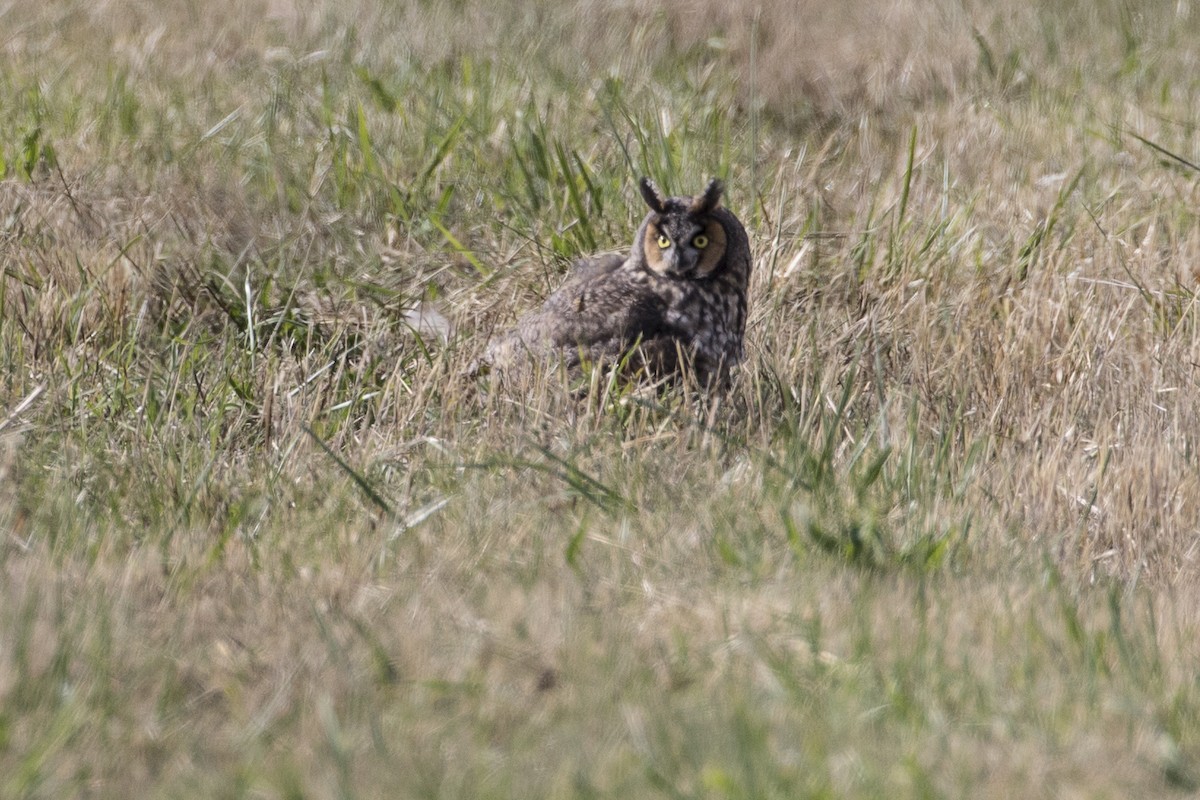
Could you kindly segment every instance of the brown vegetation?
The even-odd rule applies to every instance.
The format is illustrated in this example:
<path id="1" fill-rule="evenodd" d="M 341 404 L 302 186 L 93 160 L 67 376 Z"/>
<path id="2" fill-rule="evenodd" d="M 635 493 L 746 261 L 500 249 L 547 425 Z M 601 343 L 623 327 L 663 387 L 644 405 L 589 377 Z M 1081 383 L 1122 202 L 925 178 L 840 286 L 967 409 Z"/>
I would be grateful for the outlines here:
<path id="1" fill-rule="evenodd" d="M 1197 394 L 1197 20 L 1187 4 L 898 2 L 823 3 L 475 2 L 144 3 L 58 1 L 0 7 L 0 760 L 0 796 L 1022 796 L 1167 796 L 1200 786 L 1200 700 L 1194 678 L 1200 501 Z M 549 375 L 514 388 L 464 376 L 492 332 L 538 304 L 577 255 L 626 245 L 642 210 L 633 181 L 643 173 L 679 193 L 721 176 L 755 251 L 747 361 L 728 396 L 638 392 L 599 376 L 583 398 Z M 417 324 L 414 308 L 437 308 L 456 324 L 446 342 Z"/>

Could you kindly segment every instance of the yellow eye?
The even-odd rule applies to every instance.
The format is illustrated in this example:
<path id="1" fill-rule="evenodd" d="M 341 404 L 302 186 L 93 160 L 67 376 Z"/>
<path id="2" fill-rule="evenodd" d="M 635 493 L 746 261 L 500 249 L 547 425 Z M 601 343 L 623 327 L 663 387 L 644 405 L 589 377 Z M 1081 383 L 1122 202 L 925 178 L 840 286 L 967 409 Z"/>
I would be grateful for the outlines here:
<path id="1" fill-rule="evenodd" d="M 707 236 L 703 234 L 699 234 L 693 238 L 692 243 L 697 249 L 704 249 L 708 245 L 709 241 Z"/>
<path id="2" fill-rule="evenodd" d="M 670 239 L 665 235 L 659 235 L 657 242 L 658 246 L 662 249 L 666 249 L 670 247 L 671 243 Z"/>

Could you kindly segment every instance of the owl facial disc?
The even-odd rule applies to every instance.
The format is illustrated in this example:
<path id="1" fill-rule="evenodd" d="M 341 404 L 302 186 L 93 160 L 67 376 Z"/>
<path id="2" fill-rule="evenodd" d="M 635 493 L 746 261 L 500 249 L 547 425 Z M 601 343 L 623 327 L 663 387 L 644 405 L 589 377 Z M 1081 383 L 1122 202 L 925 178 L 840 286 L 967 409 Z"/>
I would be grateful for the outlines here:
<path id="1" fill-rule="evenodd" d="M 643 178 L 640 183 L 641 194 L 652 211 L 645 224 L 642 247 L 648 269 L 664 276 L 693 280 L 707 278 L 719 270 L 725 254 L 727 239 L 723 225 L 712 213 L 719 207 L 724 185 L 718 180 L 711 181 L 704 192 L 693 197 L 665 197 L 651 180 Z"/>

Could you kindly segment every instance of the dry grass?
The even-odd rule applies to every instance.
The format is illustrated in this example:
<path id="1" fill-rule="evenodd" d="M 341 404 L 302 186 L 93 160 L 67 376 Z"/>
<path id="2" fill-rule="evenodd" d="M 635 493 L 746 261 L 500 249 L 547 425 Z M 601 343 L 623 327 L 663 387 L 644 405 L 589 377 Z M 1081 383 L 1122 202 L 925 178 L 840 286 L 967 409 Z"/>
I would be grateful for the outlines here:
<path id="1" fill-rule="evenodd" d="M 710 2 L 292 3 L 51 3 L 0 12 L 0 646 L 0 796 L 509 797 L 1171 796 L 1200 787 L 1200 700 L 1195 681 L 1200 481 L 1196 455 L 1197 281 L 1197 18 L 1179 3 L 953 3 L 936 0 L 738 7 Z M 489 334 L 544 297 L 577 254 L 624 245 L 641 213 L 633 179 L 644 173 L 678 192 L 720 175 L 756 249 L 748 361 L 729 395 L 715 400 L 602 385 L 581 399 L 552 376 L 511 387 L 466 377 Z M 447 341 L 413 324 L 417 305 L 438 308 L 456 324 Z"/>

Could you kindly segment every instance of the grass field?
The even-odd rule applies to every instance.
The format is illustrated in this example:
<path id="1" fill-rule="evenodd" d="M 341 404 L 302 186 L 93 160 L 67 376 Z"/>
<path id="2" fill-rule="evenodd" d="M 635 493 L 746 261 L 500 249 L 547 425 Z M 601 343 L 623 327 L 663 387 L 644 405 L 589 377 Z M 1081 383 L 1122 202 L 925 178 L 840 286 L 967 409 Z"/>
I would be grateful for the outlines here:
<path id="1" fill-rule="evenodd" d="M 0 6 L 0 797 L 445 798 L 1105 798 L 1182 796 L 1200 789 L 1200 307 L 1200 49 L 1200 14 L 1190 2 L 867 0 L 851 4 L 528 0 L 218 0 L 49 0 Z M 678 388 L 655 394 L 600 382 L 583 397 L 552 376 L 517 387 L 470 375 L 490 335 L 542 300 L 580 254 L 626 246 L 644 210 L 634 183 L 643 174 L 682 194 L 720 176 L 756 251 L 746 360 L 729 394 L 706 401 Z M 447 338 L 417 322 L 415 308 L 434 308 L 454 325 Z"/>

